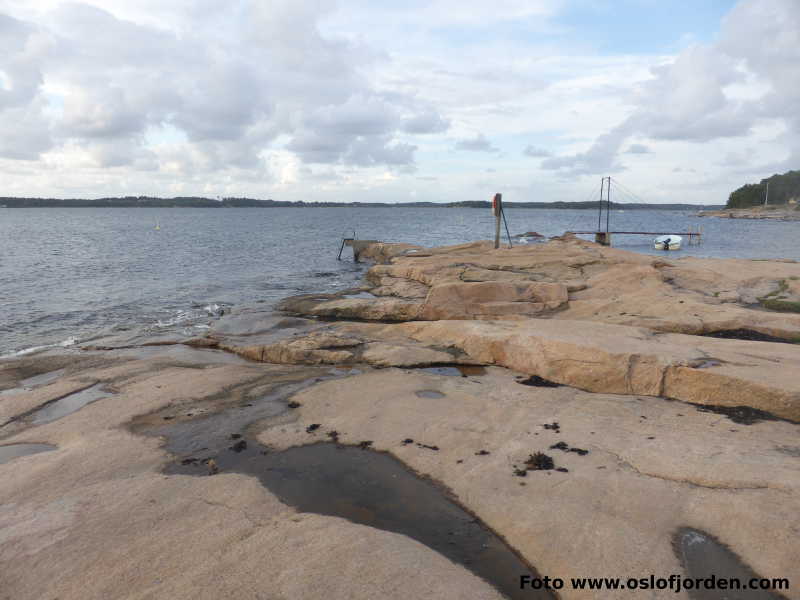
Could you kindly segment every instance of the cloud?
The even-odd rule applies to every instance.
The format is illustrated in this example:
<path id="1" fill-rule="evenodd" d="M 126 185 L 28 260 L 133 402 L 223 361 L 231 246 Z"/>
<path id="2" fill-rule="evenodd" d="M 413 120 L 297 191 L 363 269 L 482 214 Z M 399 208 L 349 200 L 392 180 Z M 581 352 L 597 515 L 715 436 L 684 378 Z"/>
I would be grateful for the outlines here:
<path id="1" fill-rule="evenodd" d="M 563 175 L 569 177 L 582 175 L 602 173 L 606 174 L 621 171 L 625 169 L 618 161 L 617 156 L 621 146 L 630 134 L 628 123 L 622 125 L 599 137 L 587 151 L 573 155 L 552 157 L 541 162 L 541 169 L 563 171 Z"/>
<path id="2" fill-rule="evenodd" d="M 0 157 L 17 160 L 35 160 L 44 152 L 50 149 L 53 144 L 49 125 L 44 115 L 44 101 L 37 97 L 26 106 L 14 106 L 1 111 L 0 112 Z"/>
<path id="3" fill-rule="evenodd" d="M 465 139 L 457 141 L 455 145 L 456 150 L 493 153 L 499 152 L 499 149 L 493 146 L 490 141 L 486 138 L 484 134 L 480 133 L 473 138 Z"/>
<path id="4" fill-rule="evenodd" d="M 0 71 L 3 75 L 0 81 L 0 110 L 5 108 L 26 105 L 39 95 L 43 79 L 41 68 L 42 60 L 48 49 L 48 39 L 33 26 L 0 13 Z"/>
<path id="5" fill-rule="evenodd" d="M 362 166 L 380 165 L 412 165 L 416 146 L 396 140 L 393 136 L 402 123 L 399 107 L 377 95 L 354 95 L 342 104 L 321 106 L 305 117 L 301 126 L 286 147 L 309 163 L 338 163 Z"/>
<path id="6" fill-rule="evenodd" d="M 626 154 L 650 154 L 651 152 L 648 146 L 641 144 L 631 144 L 625 151 Z"/>
<path id="7" fill-rule="evenodd" d="M 51 45 L 50 38 L 32 25 L 0 13 L 0 110 L 0 157 L 18 160 L 33 160 L 52 147 L 51 125 L 45 114 L 47 103 L 43 93 L 43 63 Z"/>
<path id="8" fill-rule="evenodd" d="M 551 156 L 551 152 L 545 149 L 532 146 L 533 145 L 527 145 L 523 151 L 523 155 L 530 157 L 539 158 L 545 158 Z"/>
<path id="9" fill-rule="evenodd" d="M 800 116 L 796 108 L 800 103 L 800 75 L 796 66 L 800 61 L 800 13 L 796 0 L 744 0 L 725 18 L 719 41 L 707 45 L 695 44 L 682 51 L 672 62 L 654 67 L 651 71 L 652 77 L 638 86 L 634 98 L 634 110 L 626 119 L 607 133 L 598 137 L 587 152 L 548 159 L 542 167 L 557 170 L 566 169 L 572 174 L 608 172 L 621 166 L 615 157 L 626 138 L 635 135 L 656 140 L 683 141 L 700 143 L 749 135 L 759 119 L 769 118 L 782 120 L 794 135 L 794 157 L 800 160 Z M 760 97 L 748 98 L 737 95 L 737 88 L 747 87 L 750 77 L 765 83 Z"/>
<path id="10" fill-rule="evenodd" d="M 425 134 L 442 133 L 448 130 L 450 126 L 450 122 L 446 119 L 442 118 L 440 114 L 434 110 L 429 110 L 405 119 L 402 125 L 402 130 L 407 133 L 416 134 Z"/>
<path id="11" fill-rule="evenodd" d="M 326 36 L 320 31 L 319 21 L 333 10 L 330 4 L 314 0 L 298 1 L 278 0 L 269 3 L 245 2 L 235 11 L 218 15 L 220 30 L 213 31 L 204 13 L 181 3 L 166 12 L 184 25 L 178 30 L 124 19 L 94 5 L 66 3 L 37 15 L 35 23 L 0 15 L 0 123 L 4 125 L 0 158 L 34 160 L 47 151 L 69 147 L 103 167 L 160 168 L 190 172 L 264 168 L 263 156 L 279 139 L 304 162 L 381 166 L 413 166 L 416 147 L 407 137 L 445 132 L 450 124 L 434 107 L 410 94 L 381 91 L 364 73 L 386 57 L 356 41 Z M 182 139 L 160 149 L 153 147 L 153 133 L 167 129 L 180 132 Z"/>

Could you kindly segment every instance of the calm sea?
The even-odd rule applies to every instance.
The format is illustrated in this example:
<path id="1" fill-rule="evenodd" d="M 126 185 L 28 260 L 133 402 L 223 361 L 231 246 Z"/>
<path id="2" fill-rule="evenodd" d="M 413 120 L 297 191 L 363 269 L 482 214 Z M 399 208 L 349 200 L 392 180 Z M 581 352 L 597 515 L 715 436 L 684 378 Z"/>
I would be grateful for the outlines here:
<path id="1" fill-rule="evenodd" d="M 455 244 L 492 237 L 494 220 L 488 209 L 436 208 L 366 208 L 174 209 L 80 208 L 72 209 L 0 209 L 0 357 L 52 345 L 68 345 L 121 331 L 200 333 L 213 319 L 208 310 L 274 302 L 287 295 L 343 289 L 358 284 L 366 267 L 352 263 L 352 253 L 346 249 L 342 261 L 335 260 L 343 235 L 427 245 Z M 704 244 L 689 246 L 669 257 L 690 256 L 800 259 L 798 240 L 799 222 L 768 222 L 695 217 L 692 211 L 611 211 L 612 230 L 682 231 L 704 225 Z M 595 229 L 597 222 L 596 212 L 573 210 L 507 209 L 507 216 L 512 235 L 533 230 L 549 237 L 568 230 Z M 615 236 L 613 246 L 654 255 L 651 236 Z"/>

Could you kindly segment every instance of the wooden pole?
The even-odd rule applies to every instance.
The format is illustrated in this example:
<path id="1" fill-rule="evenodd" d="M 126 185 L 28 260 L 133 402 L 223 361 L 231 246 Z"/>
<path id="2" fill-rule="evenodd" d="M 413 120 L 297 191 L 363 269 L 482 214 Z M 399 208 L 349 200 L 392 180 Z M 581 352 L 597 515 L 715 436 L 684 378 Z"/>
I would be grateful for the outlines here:
<path id="1" fill-rule="evenodd" d="M 492 206 L 495 217 L 495 231 L 494 248 L 498 250 L 500 241 L 501 222 L 502 210 L 502 196 L 500 193 L 496 193 L 493 199 Z"/>

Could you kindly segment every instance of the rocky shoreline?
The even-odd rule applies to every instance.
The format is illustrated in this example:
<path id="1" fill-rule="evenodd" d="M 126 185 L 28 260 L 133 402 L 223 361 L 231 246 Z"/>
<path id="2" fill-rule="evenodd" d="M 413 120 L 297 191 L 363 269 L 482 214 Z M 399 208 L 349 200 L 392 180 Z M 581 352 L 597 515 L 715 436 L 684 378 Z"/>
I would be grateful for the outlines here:
<path id="1" fill-rule="evenodd" d="M 276 313 L 243 310 L 220 318 L 205 338 L 140 341 L 109 339 L 70 353 L 47 353 L 0 362 L 0 513 L 0 590 L 10 598 L 408 598 L 595 597 L 596 592 L 565 587 L 549 595 L 517 590 L 520 571 L 560 578 L 581 577 L 757 576 L 789 579 L 794 588 L 763 597 L 800 598 L 796 516 L 800 502 L 800 262 L 685 258 L 666 261 L 568 237 L 496 251 L 487 241 L 435 249 L 374 242 L 359 248 L 359 259 L 373 261 L 362 288 L 285 299 Z M 665 590 L 652 597 L 715 598 L 719 596 Z M 699 540 L 709 548 L 704 562 L 686 548 Z M 605 590 L 603 598 L 628 598 L 632 592 Z"/>
<path id="2" fill-rule="evenodd" d="M 709 211 L 699 211 L 696 216 L 705 217 L 720 217 L 736 219 L 782 220 L 783 221 L 795 221 L 800 220 L 800 212 L 795 204 L 793 205 L 776 205 L 758 206 L 740 209 L 728 209 Z"/>

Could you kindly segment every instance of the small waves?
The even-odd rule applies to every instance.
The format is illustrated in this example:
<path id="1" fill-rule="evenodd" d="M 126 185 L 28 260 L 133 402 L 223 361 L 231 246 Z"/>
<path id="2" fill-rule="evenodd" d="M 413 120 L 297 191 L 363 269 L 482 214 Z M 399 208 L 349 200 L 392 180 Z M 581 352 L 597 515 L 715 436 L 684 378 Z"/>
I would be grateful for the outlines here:
<path id="1" fill-rule="evenodd" d="M 197 316 L 193 311 L 178 311 L 178 313 L 172 317 L 162 321 L 160 318 L 152 327 L 162 329 L 167 328 L 186 323 Z"/>
<path id="2" fill-rule="evenodd" d="M 74 336 L 70 336 L 70 337 L 62 341 L 56 343 L 30 347 L 20 350 L 4 354 L 0 354 L 0 359 L 25 356 L 35 354 L 57 348 L 67 348 L 76 345 L 80 340 Z"/>

